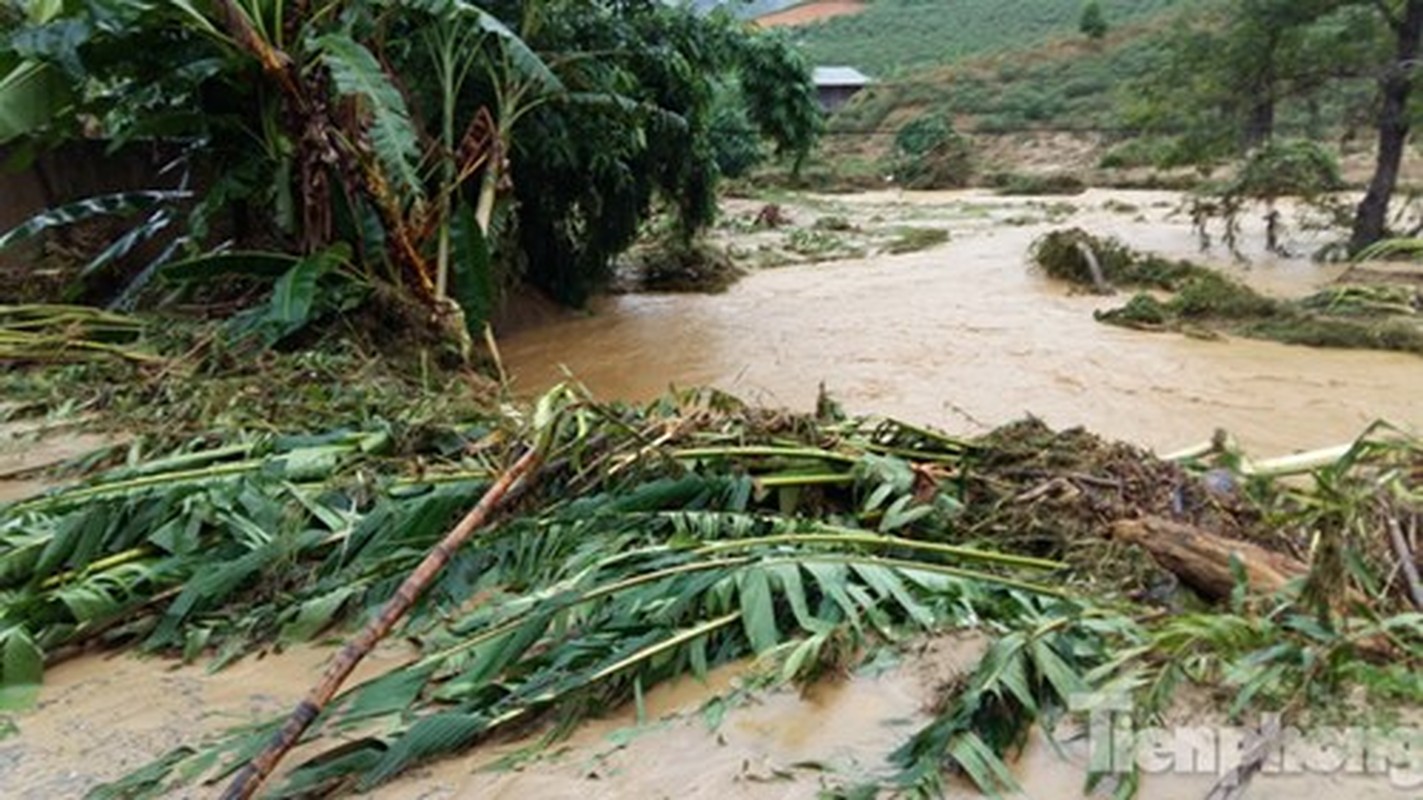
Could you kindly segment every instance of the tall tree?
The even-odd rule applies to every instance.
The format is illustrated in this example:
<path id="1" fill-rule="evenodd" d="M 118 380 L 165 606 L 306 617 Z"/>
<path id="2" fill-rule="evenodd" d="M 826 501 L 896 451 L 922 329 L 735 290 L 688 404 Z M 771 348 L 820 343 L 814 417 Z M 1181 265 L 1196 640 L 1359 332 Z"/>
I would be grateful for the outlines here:
<path id="1" fill-rule="evenodd" d="M 1178 161 L 1199 163 L 1236 156 L 1269 142 L 1275 135 L 1279 105 L 1284 99 L 1311 91 L 1336 73 L 1355 70 L 1355 52 L 1336 46 L 1335 37 L 1316 36 L 1313 26 L 1348 4 L 1339 0 L 1238 0 L 1193 17 L 1171 37 L 1164 62 L 1140 84 L 1129 113 L 1132 122 L 1149 131 L 1169 132 L 1178 138 Z M 1316 51 L 1326 46 L 1333 52 L 1326 59 Z"/>
<path id="2" fill-rule="evenodd" d="M 1356 252 L 1378 241 L 1385 236 L 1391 198 L 1396 187 L 1403 154 L 1411 128 L 1411 121 L 1408 107 L 1415 85 L 1415 70 L 1419 69 L 1420 46 L 1423 42 L 1423 0 L 1375 0 L 1370 4 L 1381 14 L 1393 36 L 1395 57 L 1383 72 L 1379 82 L 1380 101 L 1377 120 L 1378 139 L 1376 165 L 1365 196 L 1357 208 L 1349 249 Z"/>

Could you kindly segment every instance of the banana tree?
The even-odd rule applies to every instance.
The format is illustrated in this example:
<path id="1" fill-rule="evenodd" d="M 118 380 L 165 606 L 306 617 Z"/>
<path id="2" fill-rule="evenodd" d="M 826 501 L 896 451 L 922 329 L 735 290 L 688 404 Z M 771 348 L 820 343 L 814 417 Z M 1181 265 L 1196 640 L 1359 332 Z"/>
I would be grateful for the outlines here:
<path id="1" fill-rule="evenodd" d="M 327 249 L 338 236 L 336 214 L 343 207 L 383 243 L 385 257 L 366 252 L 366 259 L 391 265 L 386 278 L 412 295 L 456 338 L 468 343 L 463 307 L 449 297 L 453 223 L 458 213 L 461 186 L 481 172 L 490 196 L 479 201 L 479 237 L 486 235 L 513 117 L 502 112 L 510 103 L 562 89 L 552 71 L 512 30 L 486 11 L 464 0 L 393 0 L 373 3 L 338 0 L 315 11 L 304 4 L 218 0 L 209 8 L 172 0 L 189 25 L 224 49 L 252 59 L 281 99 L 276 134 L 287 144 L 270 148 L 275 153 L 289 152 L 296 207 L 300 210 L 300 249 L 310 254 Z M 474 70 L 481 67 L 491 75 L 497 102 L 467 111 L 461 107 L 464 86 Z M 427 119 L 411 88 L 424 75 L 434 75 L 438 98 Z"/>

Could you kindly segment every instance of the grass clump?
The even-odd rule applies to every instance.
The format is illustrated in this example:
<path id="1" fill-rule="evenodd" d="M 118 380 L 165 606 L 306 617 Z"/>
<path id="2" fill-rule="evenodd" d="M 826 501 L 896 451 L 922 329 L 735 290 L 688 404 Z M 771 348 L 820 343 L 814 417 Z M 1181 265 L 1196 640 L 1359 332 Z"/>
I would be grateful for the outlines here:
<path id="1" fill-rule="evenodd" d="M 1115 239 L 1097 237 L 1079 228 L 1052 231 L 1033 243 L 1030 256 L 1034 263 L 1050 277 L 1086 287 L 1094 287 L 1094 280 L 1084 248 L 1096 256 L 1104 278 L 1112 284 L 1174 291 L 1191 278 L 1211 273 L 1204 268 L 1185 261 L 1176 261 L 1134 251 Z"/>
<path id="2" fill-rule="evenodd" d="M 885 245 L 884 252 L 889 254 L 898 255 L 921 251 L 946 243 L 951 239 L 948 231 L 938 228 L 914 227 L 905 227 L 897 230 L 894 238 Z"/>
<path id="3" fill-rule="evenodd" d="M 1056 172 L 1041 174 L 1004 173 L 995 174 L 989 181 L 996 189 L 998 194 L 1008 196 L 1067 195 L 1076 195 L 1084 193 L 1088 187 L 1080 177 L 1070 173 Z"/>
<path id="4" fill-rule="evenodd" d="M 634 248 L 623 261 L 623 285 L 627 288 L 644 291 L 720 293 L 725 291 L 743 276 L 744 272 L 725 251 L 704 241 L 685 242 L 676 236 L 667 236 Z"/>

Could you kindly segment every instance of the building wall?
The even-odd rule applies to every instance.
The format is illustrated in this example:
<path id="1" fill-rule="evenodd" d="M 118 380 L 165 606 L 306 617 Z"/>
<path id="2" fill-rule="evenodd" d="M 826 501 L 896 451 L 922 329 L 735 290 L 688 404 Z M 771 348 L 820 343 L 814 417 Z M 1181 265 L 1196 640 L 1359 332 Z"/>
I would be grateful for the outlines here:
<path id="1" fill-rule="evenodd" d="M 829 113 L 839 109 L 863 88 L 858 86 L 828 86 L 817 88 L 818 100 L 822 110 Z"/>

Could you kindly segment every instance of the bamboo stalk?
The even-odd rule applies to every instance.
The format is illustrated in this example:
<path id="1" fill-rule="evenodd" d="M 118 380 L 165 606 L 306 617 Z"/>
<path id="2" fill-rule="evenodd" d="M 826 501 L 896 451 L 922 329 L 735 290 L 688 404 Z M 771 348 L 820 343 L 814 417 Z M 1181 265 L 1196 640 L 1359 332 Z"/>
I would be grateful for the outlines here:
<path id="1" fill-rule="evenodd" d="M 688 459 L 746 457 L 775 457 L 817 459 L 852 464 L 859 462 L 857 458 L 843 454 L 821 449 L 798 447 L 754 446 L 732 446 L 730 447 L 712 447 L 681 449 L 673 452 L 672 457 L 679 459 Z"/>
<path id="2" fill-rule="evenodd" d="M 916 540 L 852 529 L 825 526 L 817 532 L 785 534 L 724 541 L 707 544 L 697 548 L 696 553 L 712 553 L 777 544 L 852 544 L 878 548 L 900 548 L 940 554 L 966 560 L 1011 567 L 1052 571 L 1064 568 L 1066 564 L 1049 560 Z"/>
<path id="3" fill-rule="evenodd" d="M 823 474 L 780 474 L 770 475 L 754 478 L 755 485 L 764 489 L 802 486 L 847 484 L 854 482 L 854 476 L 849 474 L 827 473 Z"/>
<path id="4" fill-rule="evenodd" d="M 360 662 L 390 632 L 456 552 L 476 530 L 484 525 L 517 483 L 533 470 L 542 459 L 538 448 L 531 448 L 488 489 L 475 507 L 432 549 L 387 602 L 379 615 L 370 622 L 355 639 L 347 643 L 326 671 L 321 680 L 295 709 L 264 750 L 244 766 L 222 794 L 223 800 L 244 800 L 251 797 L 272 773 L 281 759 L 298 741 L 329 703 L 342 684 Z"/>
<path id="5" fill-rule="evenodd" d="M 1415 558 L 1404 536 L 1400 525 L 1396 517 L 1389 515 L 1386 522 L 1391 544 L 1396 556 L 1400 561 L 1400 566 L 1405 577 L 1411 601 L 1416 609 L 1423 610 L 1423 581 L 1421 581 Z"/>

